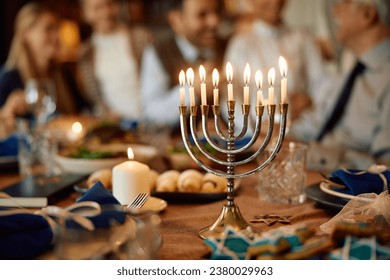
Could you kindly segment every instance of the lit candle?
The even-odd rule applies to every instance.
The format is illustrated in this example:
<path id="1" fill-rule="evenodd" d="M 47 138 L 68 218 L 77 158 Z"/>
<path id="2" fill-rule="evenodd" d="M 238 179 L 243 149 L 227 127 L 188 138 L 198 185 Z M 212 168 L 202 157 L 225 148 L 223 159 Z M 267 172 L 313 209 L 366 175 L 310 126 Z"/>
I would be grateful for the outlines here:
<path id="1" fill-rule="evenodd" d="M 249 87 L 248 85 L 250 81 L 250 75 L 251 75 L 250 71 L 250 67 L 248 63 L 247 62 L 244 72 L 244 84 L 245 82 L 244 91 L 244 104 L 247 105 L 249 104 Z"/>
<path id="2" fill-rule="evenodd" d="M 218 70 L 214 68 L 213 72 L 212 73 L 212 80 L 214 88 L 213 92 L 214 100 L 214 105 L 219 105 L 219 92 L 218 88 L 219 80 L 219 75 Z"/>
<path id="3" fill-rule="evenodd" d="M 255 79 L 257 87 L 257 106 L 258 106 L 262 105 L 263 101 L 262 94 L 262 90 L 263 76 L 261 71 L 259 69 L 255 74 Z"/>
<path id="4" fill-rule="evenodd" d="M 275 73 L 275 69 L 273 68 L 271 68 L 268 73 L 269 90 L 268 91 L 268 103 L 269 105 L 273 105 L 274 103 L 274 91 Z"/>
<path id="5" fill-rule="evenodd" d="M 287 101 L 287 63 L 285 59 L 281 56 L 279 58 L 279 62 L 280 72 L 282 77 L 281 82 L 281 103 L 286 105 Z"/>
<path id="6" fill-rule="evenodd" d="M 132 149 L 128 147 L 128 155 L 129 161 L 126 161 L 113 167 L 113 173 L 112 178 L 113 182 L 113 195 L 122 205 L 126 205 L 131 203 L 139 193 L 150 193 L 149 171 L 149 167 L 146 165 L 139 162 L 133 160 L 134 156 Z"/>
<path id="7" fill-rule="evenodd" d="M 185 81 L 185 74 L 183 70 L 181 70 L 179 75 L 180 91 L 180 105 L 184 106 L 185 104 L 185 91 L 184 87 Z"/>
<path id="8" fill-rule="evenodd" d="M 73 142 L 77 141 L 78 140 L 82 137 L 83 128 L 81 123 L 79 122 L 74 122 L 71 127 L 71 129 L 68 133 L 68 139 Z"/>
<path id="9" fill-rule="evenodd" d="M 187 79 L 187 83 L 189 84 L 190 104 L 191 106 L 195 106 L 195 96 L 193 84 L 194 84 L 194 72 L 192 68 L 188 68 L 186 74 Z"/>
<path id="10" fill-rule="evenodd" d="M 201 104 L 203 105 L 207 105 L 206 87 L 206 82 L 205 84 L 206 76 L 206 71 L 203 65 L 200 65 L 199 70 L 199 74 L 201 82 Z"/>
<path id="11" fill-rule="evenodd" d="M 228 83 L 228 101 L 232 101 L 234 100 L 233 93 L 233 86 L 232 82 L 233 78 L 233 71 L 232 66 L 230 62 L 228 62 L 226 66 L 226 75 Z"/>

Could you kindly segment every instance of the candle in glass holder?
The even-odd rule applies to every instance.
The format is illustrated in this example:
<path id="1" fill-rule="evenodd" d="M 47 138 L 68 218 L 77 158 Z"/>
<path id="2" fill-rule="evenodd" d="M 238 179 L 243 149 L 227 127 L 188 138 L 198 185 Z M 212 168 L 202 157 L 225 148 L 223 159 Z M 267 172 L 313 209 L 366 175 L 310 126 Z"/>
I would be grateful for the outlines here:
<path id="1" fill-rule="evenodd" d="M 212 80 L 214 88 L 213 92 L 214 100 L 214 105 L 219 105 L 219 89 L 218 91 L 219 75 L 218 70 L 214 68 L 214 69 L 212 73 Z"/>
<path id="2" fill-rule="evenodd" d="M 268 104 L 271 105 L 275 104 L 274 101 L 274 91 L 275 73 L 275 69 L 273 68 L 271 68 L 268 73 L 268 80 L 269 84 L 268 95 Z"/>
<path id="3" fill-rule="evenodd" d="M 122 205 L 126 205 L 131 203 L 139 193 L 150 193 L 149 166 L 133 160 L 134 156 L 132 149 L 128 147 L 128 156 L 129 160 L 119 164 L 113 167 L 112 173 L 113 195 Z"/>
<path id="4" fill-rule="evenodd" d="M 255 74 L 255 79 L 257 87 L 257 106 L 258 106 L 262 105 L 263 101 L 262 94 L 262 90 L 263 76 L 261 71 L 259 69 Z"/>
<path id="5" fill-rule="evenodd" d="M 180 105 L 184 106 L 185 104 L 185 91 L 184 87 L 185 81 L 185 74 L 183 70 L 181 70 L 179 75 L 180 91 Z"/>
<path id="6" fill-rule="evenodd" d="M 190 100 L 190 104 L 191 106 L 195 106 L 195 96 L 193 84 L 194 84 L 194 72 L 192 68 L 188 68 L 186 73 L 187 81 L 188 85 L 189 83 L 189 90 Z"/>
<path id="7" fill-rule="evenodd" d="M 71 142 L 75 142 L 79 140 L 83 135 L 83 127 L 81 123 L 79 122 L 74 122 L 71 127 L 70 131 L 67 134 L 68 138 Z"/>
<path id="8" fill-rule="evenodd" d="M 285 59 L 281 56 L 279 58 L 279 62 L 280 72 L 282 77 L 281 82 L 281 103 L 286 105 L 287 101 L 287 63 Z"/>
<path id="9" fill-rule="evenodd" d="M 201 104 L 203 105 L 207 105 L 206 85 L 205 81 L 206 79 L 206 71 L 203 65 L 200 65 L 199 70 L 199 74 L 201 82 Z"/>
<path id="10" fill-rule="evenodd" d="M 248 85 L 250 81 L 250 75 L 251 75 L 250 71 L 250 67 L 248 63 L 247 62 L 244 72 L 244 105 L 249 105 L 249 87 Z"/>
<path id="11" fill-rule="evenodd" d="M 232 66 L 230 62 L 229 61 L 226 65 L 226 75 L 228 83 L 228 101 L 232 101 L 234 100 L 233 93 L 233 86 L 232 82 L 233 78 L 233 71 Z"/>

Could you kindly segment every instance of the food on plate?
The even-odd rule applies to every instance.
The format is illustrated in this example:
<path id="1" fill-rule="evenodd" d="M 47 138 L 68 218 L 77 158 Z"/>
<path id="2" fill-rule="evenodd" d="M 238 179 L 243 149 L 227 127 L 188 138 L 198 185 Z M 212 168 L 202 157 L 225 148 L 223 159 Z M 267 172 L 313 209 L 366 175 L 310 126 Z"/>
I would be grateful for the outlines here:
<path id="1" fill-rule="evenodd" d="M 225 192 L 227 189 L 227 179 L 223 177 L 220 177 L 216 175 L 210 173 L 206 173 L 203 177 L 201 191 L 203 192 L 212 193 Z"/>
<path id="2" fill-rule="evenodd" d="M 100 144 L 117 143 L 133 143 L 137 142 L 136 135 L 132 132 L 125 131 L 116 124 L 106 122 L 102 122 L 89 130 L 86 134 L 81 141 L 83 146 L 87 146 Z"/>
<path id="3" fill-rule="evenodd" d="M 74 147 L 68 147 L 67 149 L 63 149 L 60 153 L 60 155 L 67 157 L 81 159 L 98 159 L 119 158 L 126 158 L 127 156 L 127 152 L 123 151 L 114 151 L 107 149 L 107 150 L 96 148 L 97 149 L 92 148 L 88 148 L 85 146 L 78 146 Z"/>
<path id="4" fill-rule="evenodd" d="M 161 192 L 174 192 L 176 189 L 178 179 L 180 174 L 178 171 L 174 170 L 170 170 L 163 173 L 157 178 L 156 183 L 156 188 L 155 186 L 156 191 Z"/>
<path id="5" fill-rule="evenodd" d="M 202 186 L 203 175 L 202 173 L 198 171 L 193 169 L 189 169 L 181 173 L 179 177 L 178 176 L 177 187 L 179 192 L 199 192 Z"/>
<path id="6" fill-rule="evenodd" d="M 99 181 L 108 189 L 112 189 L 112 170 L 108 169 L 102 169 L 94 172 L 89 176 L 87 180 L 87 184 L 88 188 L 90 188 L 96 183 Z"/>

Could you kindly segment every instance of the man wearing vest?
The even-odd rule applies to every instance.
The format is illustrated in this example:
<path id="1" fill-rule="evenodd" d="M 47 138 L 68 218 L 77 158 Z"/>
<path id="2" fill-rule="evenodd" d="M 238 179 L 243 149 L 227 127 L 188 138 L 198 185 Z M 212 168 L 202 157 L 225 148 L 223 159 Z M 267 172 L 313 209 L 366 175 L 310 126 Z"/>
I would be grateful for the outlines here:
<path id="1" fill-rule="evenodd" d="M 309 160 L 314 168 L 328 167 L 325 169 L 333 169 L 339 166 L 361 168 L 366 168 L 375 163 L 390 165 L 390 24 L 390 0 L 341 0 L 335 6 L 334 13 L 336 18 L 338 39 L 356 55 L 357 60 L 354 67 L 340 79 L 331 80 L 330 86 L 324 93 L 320 93 L 323 101 L 316 104 L 315 110 L 309 114 L 304 114 L 302 118 L 293 124 L 290 133 L 299 139 L 312 142 Z"/>
<path id="2" fill-rule="evenodd" d="M 221 71 L 225 46 L 225 41 L 219 38 L 218 29 L 221 18 L 222 6 L 222 1 L 218 0 L 170 0 L 167 18 L 174 33 L 174 35 L 155 42 L 153 46 L 145 50 L 141 67 L 141 90 L 143 105 L 143 113 L 146 120 L 155 123 L 169 125 L 173 129 L 178 127 L 179 121 L 179 117 L 178 108 L 180 100 L 179 95 L 179 83 L 178 79 L 180 70 L 186 71 L 187 67 L 192 67 L 195 72 L 195 91 L 199 99 L 199 80 L 198 71 L 201 64 L 206 68 L 208 87 L 208 93 L 212 92 L 211 74 L 214 67 Z"/>

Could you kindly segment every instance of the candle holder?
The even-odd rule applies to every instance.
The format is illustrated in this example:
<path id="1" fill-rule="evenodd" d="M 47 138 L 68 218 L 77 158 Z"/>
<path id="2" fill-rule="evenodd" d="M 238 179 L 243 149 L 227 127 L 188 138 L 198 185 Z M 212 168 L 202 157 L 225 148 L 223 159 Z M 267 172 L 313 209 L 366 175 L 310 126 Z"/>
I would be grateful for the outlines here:
<path id="1" fill-rule="evenodd" d="M 280 104 L 280 112 L 281 118 L 279 132 L 276 144 L 269 156 L 262 163 L 258 163 L 254 169 L 240 173 L 235 173 L 235 167 L 243 165 L 256 159 L 266 148 L 270 142 L 274 128 L 274 120 L 276 105 L 267 105 L 268 117 L 268 130 L 262 143 L 256 151 L 246 158 L 242 160 L 236 160 L 236 155 L 248 150 L 258 139 L 260 135 L 264 106 L 260 105 L 256 106 L 255 128 L 252 136 L 249 142 L 240 148 L 235 148 L 235 142 L 243 138 L 247 134 L 250 105 L 246 104 L 242 105 L 243 123 L 242 131 L 235 137 L 235 101 L 227 101 L 228 121 L 227 132 L 223 132 L 220 125 L 220 105 L 213 105 L 212 109 L 214 117 L 214 123 L 217 135 L 226 145 L 225 147 L 217 143 L 211 138 L 207 125 L 207 121 L 209 113 L 209 105 L 200 105 L 202 125 L 202 132 L 207 142 L 212 148 L 221 153 L 226 155 L 226 160 L 222 160 L 209 153 L 199 139 L 196 123 L 198 106 L 190 106 L 190 129 L 195 146 L 190 142 L 187 124 L 187 106 L 179 105 L 181 133 L 184 144 L 191 158 L 202 168 L 206 171 L 218 176 L 227 178 L 227 202 L 223 206 L 219 216 L 214 223 L 199 232 L 199 236 L 204 239 L 211 237 L 219 238 L 222 235 L 227 224 L 237 230 L 247 229 L 250 225 L 243 217 L 234 201 L 234 189 L 235 179 L 246 177 L 261 171 L 275 158 L 281 147 L 285 134 L 288 104 Z M 202 162 L 198 154 L 192 149 L 196 146 L 205 157 L 213 162 L 226 167 L 226 171 L 217 170 Z"/>

